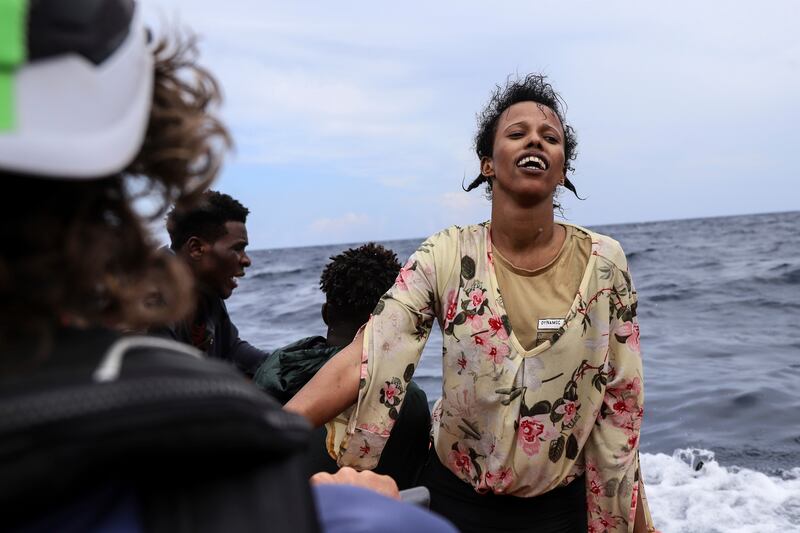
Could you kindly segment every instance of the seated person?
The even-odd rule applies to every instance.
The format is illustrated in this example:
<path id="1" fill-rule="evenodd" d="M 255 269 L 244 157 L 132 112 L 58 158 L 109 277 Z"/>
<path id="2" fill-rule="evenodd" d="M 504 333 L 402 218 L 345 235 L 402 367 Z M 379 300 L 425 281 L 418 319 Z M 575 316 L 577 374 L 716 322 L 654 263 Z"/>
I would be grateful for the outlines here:
<path id="1" fill-rule="evenodd" d="M 248 244 L 246 221 L 249 210 L 229 195 L 213 191 L 206 191 L 196 206 L 171 210 L 167 219 L 167 228 L 171 242 L 170 247 L 189 268 L 194 276 L 196 305 L 194 312 L 184 319 L 167 327 L 151 331 L 156 334 L 163 335 L 193 346 L 211 357 L 231 361 L 242 371 L 250 376 L 269 354 L 239 338 L 238 330 L 231 320 L 224 302 L 238 286 L 237 278 L 243 277 L 251 261 L 245 250 Z"/>
<path id="2" fill-rule="evenodd" d="M 327 360 L 351 342 L 358 330 L 367 320 L 384 292 L 393 285 L 401 267 L 394 253 L 380 245 L 370 243 L 355 249 L 349 249 L 334 257 L 321 273 L 320 286 L 326 297 L 321 316 L 328 327 L 326 337 L 316 336 L 304 338 L 277 350 L 261 365 L 254 378 L 255 383 L 283 403 L 289 401 L 296 392 L 306 384 Z M 406 399 L 386 448 L 375 471 L 392 477 L 402 490 L 416 485 L 416 478 L 427 457 L 429 445 L 430 414 L 425 393 L 413 381 L 408 384 Z M 324 427 L 315 430 L 309 453 L 309 468 L 311 472 L 337 470 L 337 465 L 327 452 L 326 431 Z"/>

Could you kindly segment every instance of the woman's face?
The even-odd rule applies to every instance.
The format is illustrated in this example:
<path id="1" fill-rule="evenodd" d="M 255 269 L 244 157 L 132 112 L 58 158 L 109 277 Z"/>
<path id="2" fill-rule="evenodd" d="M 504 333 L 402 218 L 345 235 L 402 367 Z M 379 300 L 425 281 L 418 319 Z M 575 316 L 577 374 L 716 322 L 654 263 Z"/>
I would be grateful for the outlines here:
<path id="1" fill-rule="evenodd" d="M 563 127 L 557 115 L 549 107 L 533 102 L 520 102 L 509 107 L 499 118 L 494 140 L 493 157 L 484 157 L 481 162 L 482 174 L 493 177 L 492 190 L 493 196 L 508 196 L 519 201 L 534 203 L 548 199 L 552 203 L 552 197 L 558 185 L 563 182 L 565 160 Z"/>

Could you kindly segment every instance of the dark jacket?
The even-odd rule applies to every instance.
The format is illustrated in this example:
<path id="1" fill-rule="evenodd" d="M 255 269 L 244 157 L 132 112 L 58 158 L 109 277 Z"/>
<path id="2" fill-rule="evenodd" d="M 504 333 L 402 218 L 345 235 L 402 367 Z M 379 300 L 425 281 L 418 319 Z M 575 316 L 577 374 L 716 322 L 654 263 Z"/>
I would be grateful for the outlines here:
<path id="1" fill-rule="evenodd" d="M 429 448 L 431 419 L 425 392 L 412 381 L 408 385 L 405 399 L 397 420 L 374 472 L 391 476 L 402 490 L 416 485 L 418 475 L 427 458 Z M 285 405 L 341 347 L 328 346 L 324 337 L 317 336 L 305 338 L 274 351 L 258 369 L 254 377 L 254 383 Z M 324 471 L 334 473 L 338 468 L 336 463 L 329 455 L 325 444 L 327 433 L 324 427 L 314 430 L 307 455 L 309 473 Z"/>
<path id="2" fill-rule="evenodd" d="M 340 351 L 341 347 L 328 346 L 325 337 L 315 336 L 302 339 L 274 351 L 261 365 L 257 370 L 254 377 L 254 381 L 259 387 L 267 392 L 283 404 L 287 403 L 316 373 L 331 357 Z"/>
<path id="3" fill-rule="evenodd" d="M 168 327 L 160 328 L 150 332 L 156 335 L 163 336 L 193 346 L 213 358 L 231 361 L 240 370 L 248 375 L 252 375 L 269 354 L 253 346 L 240 338 L 238 330 L 231 320 L 224 302 L 221 298 L 211 295 L 203 295 L 200 299 L 193 325 L 183 321 Z"/>

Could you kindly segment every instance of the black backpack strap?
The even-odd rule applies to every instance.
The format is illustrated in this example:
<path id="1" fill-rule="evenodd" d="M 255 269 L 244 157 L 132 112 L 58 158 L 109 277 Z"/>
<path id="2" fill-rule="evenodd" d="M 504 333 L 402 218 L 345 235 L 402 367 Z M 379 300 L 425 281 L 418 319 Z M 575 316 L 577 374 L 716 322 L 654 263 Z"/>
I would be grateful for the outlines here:
<path id="1" fill-rule="evenodd" d="M 191 346 L 163 338 L 150 336 L 128 336 L 119 338 L 109 347 L 92 376 L 95 381 L 100 383 L 118 380 L 120 375 L 124 358 L 133 349 L 156 349 L 182 353 L 200 359 L 205 357 L 200 351 Z"/>

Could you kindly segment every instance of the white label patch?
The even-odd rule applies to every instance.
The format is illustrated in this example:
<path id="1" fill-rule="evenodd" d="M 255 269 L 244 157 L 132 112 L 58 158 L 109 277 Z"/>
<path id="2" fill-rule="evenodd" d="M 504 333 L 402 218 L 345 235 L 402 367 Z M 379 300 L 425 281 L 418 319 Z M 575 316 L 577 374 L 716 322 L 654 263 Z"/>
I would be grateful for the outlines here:
<path id="1" fill-rule="evenodd" d="M 549 330 L 557 330 L 561 328 L 565 320 L 563 319 L 548 318 L 550 319 L 538 319 L 538 331 Z"/>

